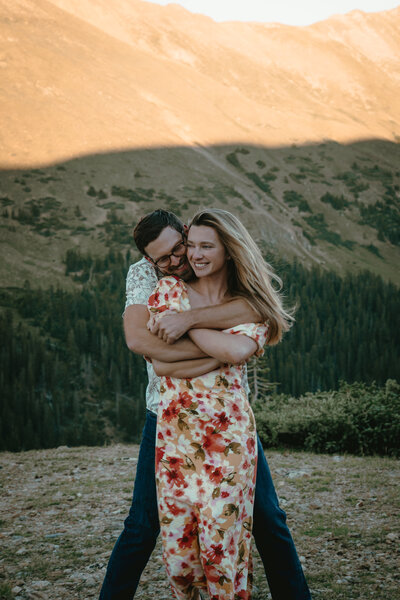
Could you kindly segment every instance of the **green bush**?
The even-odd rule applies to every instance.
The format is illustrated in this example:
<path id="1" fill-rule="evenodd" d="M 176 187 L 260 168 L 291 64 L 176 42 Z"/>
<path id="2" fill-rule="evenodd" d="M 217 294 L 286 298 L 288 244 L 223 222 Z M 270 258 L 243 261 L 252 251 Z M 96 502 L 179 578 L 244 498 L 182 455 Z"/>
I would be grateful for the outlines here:
<path id="1" fill-rule="evenodd" d="M 284 197 L 284 201 L 291 207 L 297 207 L 300 212 L 312 212 L 312 211 L 306 199 L 299 193 L 293 190 L 285 190 L 283 195 Z"/>
<path id="2" fill-rule="evenodd" d="M 344 182 L 344 183 L 349 190 L 354 196 L 356 198 L 358 198 L 360 193 L 369 189 L 369 184 L 361 180 L 361 176 L 358 172 L 346 171 L 348 172 L 341 173 L 333 178 L 336 179 Z"/>
<path id="3" fill-rule="evenodd" d="M 289 176 L 291 179 L 297 183 L 301 183 L 307 178 L 307 174 L 303 173 L 290 173 Z"/>
<path id="4" fill-rule="evenodd" d="M 263 176 L 261 179 L 258 174 L 254 172 L 246 172 L 245 174 L 248 179 L 249 179 L 258 187 L 264 192 L 269 194 L 270 192 L 271 194 L 271 188 L 268 182 L 268 177 Z M 274 179 L 276 178 L 275 176 Z"/>
<path id="5" fill-rule="evenodd" d="M 368 245 L 363 245 L 362 247 L 366 248 L 365 249 L 379 257 L 381 257 L 381 255 L 378 246 L 377 248 L 374 244 L 370 244 Z"/>
<path id="6" fill-rule="evenodd" d="M 366 178 L 379 181 L 384 185 L 388 185 L 392 183 L 393 179 L 393 175 L 391 171 L 384 169 L 378 165 L 374 165 L 373 167 L 365 167 L 360 169 L 361 172 Z"/>
<path id="7" fill-rule="evenodd" d="M 316 231 L 315 236 L 316 238 L 324 240 L 333 245 L 346 247 L 348 249 L 352 250 L 356 242 L 349 240 L 343 240 L 339 234 L 329 229 L 327 224 L 323 213 L 318 213 L 307 216 L 303 219 Z"/>
<path id="8" fill-rule="evenodd" d="M 227 161 L 234 167 L 237 169 L 241 169 L 241 165 L 237 157 L 235 152 L 233 152 L 226 155 L 226 157 Z"/>
<path id="9" fill-rule="evenodd" d="M 400 385 L 394 380 L 388 379 L 384 387 L 379 388 L 376 384 L 368 385 L 361 383 L 341 383 L 339 391 L 308 393 L 298 399 L 284 394 L 269 396 L 256 402 L 253 408 L 257 423 L 258 432 L 264 447 L 285 446 L 310 451 L 328 453 L 342 453 L 347 452 L 359 455 L 370 455 L 374 454 L 400 456 Z"/>
<path id="10" fill-rule="evenodd" d="M 387 239 L 394 245 L 400 245 L 400 212 L 398 204 L 396 191 L 393 186 L 387 186 L 384 194 L 381 200 L 377 200 L 374 204 L 366 205 L 359 203 L 360 218 L 360 222 L 375 228 L 378 232 L 378 239 L 382 240 Z"/>
<path id="11" fill-rule="evenodd" d="M 121 197 L 126 198 L 130 201 L 135 202 L 148 202 L 152 200 L 155 194 L 155 190 L 151 188 L 147 189 L 142 188 L 138 188 L 134 190 L 120 186 L 112 186 L 111 192 L 113 196 Z"/>
<path id="12" fill-rule="evenodd" d="M 349 206 L 349 202 L 345 199 L 343 195 L 339 196 L 336 196 L 327 192 L 320 199 L 321 201 L 325 203 L 329 203 L 333 208 L 337 210 L 341 210 L 346 207 Z"/>
<path id="13" fill-rule="evenodd" d="M 90 196 L 93 197 L 97 197 L 97 192 L 93 186 L 90 186 L 86 193 Z"/>
<path id="14" fill-rule="evenodd" d="M 276 168 L 271 168 L 268 172 L 262 175 L 262 178 L 265 182 L 274 181 L 277 179 L 277 175 L 274 174 L 278 171 L 277 170 Z"/>

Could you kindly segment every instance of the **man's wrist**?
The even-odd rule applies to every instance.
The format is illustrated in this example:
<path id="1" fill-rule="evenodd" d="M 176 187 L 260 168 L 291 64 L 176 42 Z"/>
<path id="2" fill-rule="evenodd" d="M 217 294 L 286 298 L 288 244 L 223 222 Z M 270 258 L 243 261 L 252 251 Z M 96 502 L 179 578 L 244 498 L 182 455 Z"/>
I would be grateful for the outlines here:
<path id="1" fill-rule="evenodd" d="M 196 318 L 196 309 L 192 310 L 186 311 L 180 314 L 185 314 L 185 321 L 186 329 L 187 333 L 190 329 L 196 327 L 198 321 Z"/>

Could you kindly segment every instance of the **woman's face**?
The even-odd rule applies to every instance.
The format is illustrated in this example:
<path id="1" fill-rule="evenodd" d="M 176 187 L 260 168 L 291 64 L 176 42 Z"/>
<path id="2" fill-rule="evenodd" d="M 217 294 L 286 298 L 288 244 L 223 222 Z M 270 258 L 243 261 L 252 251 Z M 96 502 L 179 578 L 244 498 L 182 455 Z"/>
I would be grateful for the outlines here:
<path id="1" fill-rule="evenodd" d="M 187 244 L 187 257 L 195 274 L 199 278 L 220 272 L 224 272 L 227 268 L 227 263 L 228 257 L 225 248 L 220 240 L 216 230 L 211 227 L 205 226 L 191 226 L 188 233 Z"/>

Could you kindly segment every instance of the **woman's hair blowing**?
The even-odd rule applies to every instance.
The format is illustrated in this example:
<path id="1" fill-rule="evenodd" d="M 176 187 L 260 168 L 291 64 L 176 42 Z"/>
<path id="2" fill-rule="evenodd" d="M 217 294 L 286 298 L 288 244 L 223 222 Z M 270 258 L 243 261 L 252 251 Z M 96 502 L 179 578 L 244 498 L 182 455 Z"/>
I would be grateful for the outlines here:
<path id="1" fill-rule="evenodd" d="M 217 233 L 228 254 L 232 258 L 228 262 L 228 289 L 233 296 L 246 298 L 249 303 L 260 315 L 262 321 L 269 322 L 269 344 L 273 345 L 279 342 L 283 333 L 289 329 L 294 319 L 290 312 L 284 309 L 279 291 L 282 286 L 282 281 L 274 272 L 272 268 L 264 259 L 260 250 L 246 229 L 237 217 L 222 209 L 211 209 L 198 212 L 190 221 L 189 226 L 205 226 L 213 228 Z M 278 290 L 273 285 L 273 280 L 278 284 Z"/>

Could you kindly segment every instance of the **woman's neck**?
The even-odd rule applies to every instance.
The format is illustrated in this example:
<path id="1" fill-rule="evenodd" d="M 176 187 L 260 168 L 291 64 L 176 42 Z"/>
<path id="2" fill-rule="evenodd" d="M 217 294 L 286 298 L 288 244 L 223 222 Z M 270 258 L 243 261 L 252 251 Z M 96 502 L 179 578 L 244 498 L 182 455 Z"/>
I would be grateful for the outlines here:
<path id="1" fill-rule="evenodd" d="M 204 306 L 220 304 L 226 300 L 228 296 L 228 292 L 227 273 L 216 273 L 209 276 L 202 277 L 191 281 L 188 287 L 191 288 L 196 295 L 201 297 L 201 302 Z"/>

